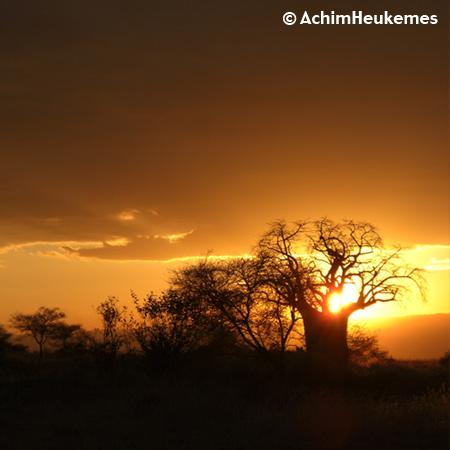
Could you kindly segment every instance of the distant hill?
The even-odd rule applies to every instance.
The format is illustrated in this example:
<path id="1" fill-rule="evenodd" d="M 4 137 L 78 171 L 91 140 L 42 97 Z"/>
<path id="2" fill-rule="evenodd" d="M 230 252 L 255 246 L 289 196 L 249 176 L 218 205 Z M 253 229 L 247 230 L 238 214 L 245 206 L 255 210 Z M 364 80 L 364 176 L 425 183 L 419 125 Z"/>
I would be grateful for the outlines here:
<path id="1" fill-rule="evenodd" d="M 365 324 L 368 330 L 377 332 L 381 348 L 389 351 L 390 355 L 395 358 L 404 359 L 430 359 L 442 357 L 446 351 L 449 351 L 449 346 L 450 314 L 434 314 L 430 315 L 419 315 L 387 318 L 367 319 L 356 319 L 350 323 Z"/>

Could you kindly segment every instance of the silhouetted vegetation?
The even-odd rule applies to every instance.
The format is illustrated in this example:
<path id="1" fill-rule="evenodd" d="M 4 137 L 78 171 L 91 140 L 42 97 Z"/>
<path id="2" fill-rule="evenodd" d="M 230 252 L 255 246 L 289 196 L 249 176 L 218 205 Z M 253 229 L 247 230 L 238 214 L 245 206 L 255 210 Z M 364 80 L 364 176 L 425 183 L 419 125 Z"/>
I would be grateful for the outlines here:
<path id="1" fill-rule="evenodd" d="M 128 320 L 127 325 L 130 335 L 137 343 L 148 369 L 166 370 L 177 366 L 186 356 L 195 352 L 206 352 L 208 348 L 220 351 L 226 343 L 232 342 L 233 338 L 224 325 L 222 319 L 216 312 L 211 310 L 199 298 L 180 291 L 170 289 L 158 295 L 150 294 L 143 300 L 138 299 L 136 295 L 132 293 L 136 314 L 131 313 Z"/>
<path id="2" fill-rule="evenodd" d="M 448 449 L 448 399 L 449 373 L 448 354 L 435 361 L 396 361 L 379 345 L 377 335 L 355 326 L 347 328 L 350 313 L 382 301 L 396 301 L 407 289 L 404 280 L 422 288 L 421 272 L 400 265 L 398 252 L 386 253 L 374 228 L 370 224 L 349 222 L 338 224 L 325 220 L 311 224 L 300 223 L 290 227 L 281 221 L 275 223 L 256 246 L 253 256 L 227 259 L 208 258 L 182 267 L 172 274 L 169 290 L 140 299 L 132 292 L 133 310 L 122 306 L 116 297 L 109 297 L 94 308 L 102 325 L 91 333 L 63 321 L 65 314 L 58 308 L 41 308 L 34 314 L 14 313 L 10 325 L 35 340 L 39 347 L 39 356 L 25 352 L 23 347 L 13 343 L 11 334 L 0 326 L 0 422 L 4 431 L 0 436 L 0 449 L 60 449 L 219 449 L 266 450 L 311 449 Z M 333 310 L 331 303 L 332 295 L 340 294 L 349 282 L 358 289 L 358 298 Z M 301 254 L 296 245 L 305 238 L 308 245 Z M 50 343 L 45 358 L 41 359 L 45 343 Z"/>
<path id="3" fill-rule="evenodd" d="M 96 307 L 96 312 L 101 322 L 101 328 L 94 330 L 94 332 L 89 338 L 89 349 L 97 364 L 106 372 L 111 373 L 115 368 L 120 351 L 126 341 L 126 334 L 124 329 L 125 317 L 127 309 L 118 305 L 119 301 L 115 296 L 111 296 Z"/>
<path id="4" fill-rule="evenodd" d="M 338 384 L 319 385 L 302 377 L 302 352 L 289 352 L 285 353 L 288 361 L 285 377 L 280 378 L 263 359 L 226 355 L 199 365 L 198 354 L 188 354 L 185 363 L 165 372 L 144 370 L 139 363 L 139 357 L 117 359 L 115 372 L 106 378 L 91 358 L 65 357 L 49 354 L 38 365 L 31 355 L 15 360 L 0 371 L 0 422 L 2 426 L 0 445 L 1 449 L 98 449 L 149 448 L 173 450 L 189 449 L 258 450 L 313 449 L 420 449 L 443 450 L 448 448 L 448 366 L 442 366 L 438 361 L 418 362 L 403 362 L 388 360 L 367 366 L 360 372 L 350 370 L 348 382 Z"/>
<path id="5" fill-rule="evenodd" d="M 11 326 L 25 335 L 32 337 L 39 347 L 39 355 L 42 359 L 45 344 L 49 341 L 53 341 L 54 343 L 58 343 L 63 347 L 67 347 L 74 334 L 81 329 L 81 325 L 69 325 L 62 320 L 65 318 L 65 313 L 58 308 L 50 308 L 42 306 L 34 313 L 30 314 L 26 314 L 18 312 L 12 315 L 10 321 Z"/>
<path id="6" fill-rule="evenodd" d="M 386 250 L 376 229 L 370 223 L 349 221 L 338 223 L 325 219 L 313 222 L 298 222 L 291 225 L 282 220 L 274 222 L 258 243 L 251 256 L 243 258 L 209 259 L 190 264 L 175 271 L 170 283 L 174 288 L 202 300 L 209 307 L 219 312 L 225 322 L 232 327 L 245 345 L 272 359 L 276 350 L 278 354 L 277 365 L 284 366 L 284 352 L 294 343 L 298 324 L 302 322 L 309 369 L 317 376 L 335 377 L 338 371 L 343 375 L 347 367 L 349 353 L 347 339 L 348 319 L 354 312 L 376 304 L 403 300 L 414 289 L 424 298 L 424 282 L 422 269 L 408 267 L 401 258 L 401 249 L 390 251 Z M 345 302 L 341 298 L 347 287 L 354 289 L 354 299 Z"/>
<path id="7" fill-rule="evenodd" d="M 448 355 L 437 361 L 395 361 L 379 347 L 376 336 L 359 327 L 349 329 L 350 366 L 346 379 L 319 381 L 307 376 L 308 359 L 303 347 L 300 327 L 297 347 L 284 351 L 284 372 L 279 372 L 269 359 L 237 337 L 234 327 L 228 328 L 208 309 L 175 291 L 168 291 L 157 295 L 151 294 L 141 301 L 133 294 L 137 311 L 131 315 L 114 296 L 101 303 L 97 309 L 102 325 L 94 334 L 85 332 L 77 326 L 62 326 L 52 351 L 41 361 L 34 354 L 19 352 L 5 328 L 0 328 L 0 340 L 3 358 L 0 368 L 0 449 L 121 449 L 126 448 L 251 450 L 322 449 L 446 449 L 448 445 Z"/>
<path id="8" fill-rule="evenodd" d="M 236 335 L 239 343 L 269 361 L 276 367 L 282 369 L 284 365 L 284 354 L 290 348 L 294 348 L 299 339 L 300 317 L 294 305 L 285 301 L 281 285 L 279 290 L 269 284 L 266 260 L 259 258 L 249 258 L 241 257 L 224 260 L 214 260 L 206 259 L 196 264 L 188 265 L 175 272 L 172 278 L 172 286 L 183 295 L 193 296 L 204 304 L 204 308 L 213 311 L 213 316 L 218 317 L 227 328 Z"/>
<path id="9" fill-rule="evenodd" d="M 0 366 L 6 363 L 7 359 L 11 358 L 11 357 L 23 354 L 26 352 L 26 346 L 19 344 L 13 343 L 11 339 L 12 338 L 12 334 L 8 332 L 4 326 L 0 324 Z"/>
<path id="10" fill-rule="evenodd" d="M 376 363 L 383 363 L 388 361 L 390 357 L 388 352 L 380 348 L 377 335 L 368 331 L 362 326 L 353 325 L 349 329 L 348 341 L 349 357 L 350 362 L 355 365 L 366 367 Z"/>

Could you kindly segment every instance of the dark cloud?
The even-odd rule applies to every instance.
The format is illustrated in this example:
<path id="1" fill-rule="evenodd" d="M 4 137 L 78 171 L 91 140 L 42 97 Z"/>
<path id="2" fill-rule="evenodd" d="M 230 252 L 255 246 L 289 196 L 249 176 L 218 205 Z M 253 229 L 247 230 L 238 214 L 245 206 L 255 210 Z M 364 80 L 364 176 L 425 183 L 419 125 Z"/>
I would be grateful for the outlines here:
<path id="1" fill-rule="evenodd" d="M 203 255 L 211 249 L 223 253 L 230 252 L 230 248 L 226 243 L 226 235 L 217 236 L 216 229 L 201 224 L 198 229 L 190 228 L 189 222 L 162 217 L 154 210 L 140 211 L 135 209 L 121 212 L 112 216 L 101 218 L 54 218 L 22 220 L 14 222 L 5 220 L 1 226 L 0 253 L 21 249 L 29 249 L 33 254 L 37 247 L 40 254 L 48 256 L 66 256 L 112 260 L 138 260 L 157 261 Z M 207 242 L 216 243 L 216 247 L 207 246 Z M 41 250 L 46 248 L 56 248 L 56 250 Z"/>
<path id="2" fill-rule="evenodd" d="M 448 237 L 442 223 L 447 223 L 448 187 L 447 121 L 448 5 L 442 1 L 425 6 L 418 2 L 366 2 L 363 9 L 438 14 L 440 22 L 437 26 L 351 27 L 286 27 L 280 18 L 286 10 L 338 9 L 338 5 L 263 1 L 237 2 L 176 1 L 169 4 L 138 1 L 131 4 L 101 1 L 70 1 L 18 2 L 10 0 L 2 3 L 0 51 L 2 62 L 0 77 L 0 147 L 3 151 L 0 184 L 0 246 L 17 245 L 29 242 L 99 242 L 91 249 L 68 246 L 82 256 L 118 259 L 161 259 L 205 252 L 209 248 L 244 252 L 271 219 L 283 216 L 295 218 L 325 215 L 373 220 L 394 239 L 435 243 Z M 196 230 L 184 239 L 173 243 L 153 236 L 185 233 Z M 119 219 L 121 211 L 145 211 L 129 221 Z M 341 10 L 362 9 L 360 2 L 345 2 L 339 5 Z M 122 238 L 129 243 L 119 247 L 106 243 Z"/>

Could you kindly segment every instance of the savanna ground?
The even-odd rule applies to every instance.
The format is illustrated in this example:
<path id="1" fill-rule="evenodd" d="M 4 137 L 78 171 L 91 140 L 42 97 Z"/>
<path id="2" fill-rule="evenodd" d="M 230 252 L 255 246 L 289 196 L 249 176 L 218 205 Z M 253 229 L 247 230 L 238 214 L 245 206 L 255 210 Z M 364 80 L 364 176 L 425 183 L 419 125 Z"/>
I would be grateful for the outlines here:
<path id="1" fill-rule="evenodd" d="M 207 361 L 193 358 L 174 371 L 148 373 L 137 358 L 120 360 L 113 373 L 105 373 L 89 359 L 63 359 L 49 354 L 40 363 L 35 355 L 25 355 L 3 363 L 0 372 L 0 449 L 145 449 L 176 450 L 180 449 L 237 450 L 392 449 L 449 449 L 448 361 L 387 361 L 367 367 L 353 367 L 346 381 L 322 383 L 305 378 L 300 356 L 293 352 L 284 376 L 277 375 L 259 360 L 229 357 Z"/>

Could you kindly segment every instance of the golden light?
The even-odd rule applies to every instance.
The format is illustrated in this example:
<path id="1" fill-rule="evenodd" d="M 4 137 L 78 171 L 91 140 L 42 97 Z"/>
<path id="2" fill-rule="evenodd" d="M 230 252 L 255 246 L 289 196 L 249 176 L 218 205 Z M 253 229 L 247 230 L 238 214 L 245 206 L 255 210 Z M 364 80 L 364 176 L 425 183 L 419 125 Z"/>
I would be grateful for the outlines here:
<path id="1" fill-rule="evenodd" d="M 335 313 L 339 311 L 342 307 L 349 304 L 349 303 L 356 302 L 358 297 L 358 293 L 355 285 L 351 283 L 344 284 L 343 293 L 341 294 L 334 293 L 330 299 L 330 308 L 331 312 Z"/>
<path id="2" fill-rule="evenodd" d="M 330 308 L 331 312 L 335 313 L 338 312 L 341 307 L 342 303 L 341 302 L 341 296 L 335 292 L 330 299 Z"/>

